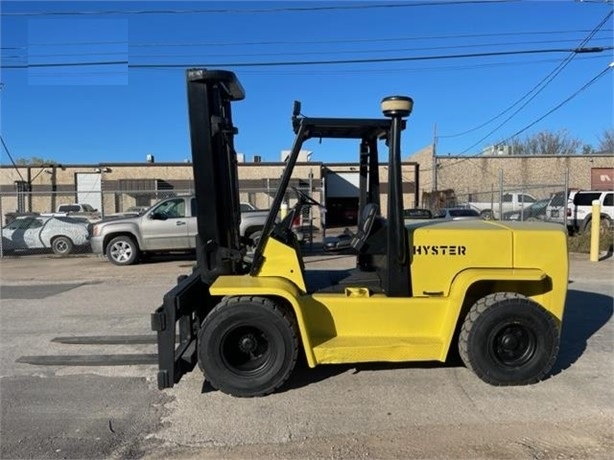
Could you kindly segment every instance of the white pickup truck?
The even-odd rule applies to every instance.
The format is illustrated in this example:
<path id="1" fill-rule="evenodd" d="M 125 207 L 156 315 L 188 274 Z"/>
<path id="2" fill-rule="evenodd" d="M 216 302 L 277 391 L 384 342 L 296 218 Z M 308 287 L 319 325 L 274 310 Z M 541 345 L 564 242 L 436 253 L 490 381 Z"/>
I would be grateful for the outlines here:
<path id="1" fill-rule="evenodd" d="M 67 204 L 59 204 L 55 212 L 50 214 L 42 214 L 44 215 L 59 216 L 82 217 L 93 223 L 101 219 L 101 213 L 90 205 L 85 203 L 71 203 Z"/>
<path id="2" fill-rule="evenodd" d="M 499 194 L 496 194 L 491 201 L 483 202 L 485 201 L 476 202 L 472 201 L 467 204 L 478 210 L 483 217 L 499 219 L 500 212 L 516 211 L 521 210 L 525 207 L 534 203 L 537 199 L 533 196 L 527 193 L 507 192 L 503 194 L 501 204 L 499 198 Z"/>
<path id="3" fill-rule="evenodd" d="M 107 257 L 109 261 L 117 265 L 130 265 L 136 263 L 142 254 L 178 251 L 189 251 L 195 249 L 197 230 L 196 205 L 194 196 L 178 196 L 163 200 L 153 206 L 140 215 L 128 217 L 116 217 L 102 220 L 93 226 L 90 241 L 93 252 Z M 247 204 L 242 204 L 241 209 L 240 235 L 257 242 L 269 212 L 265 210 L 255 210 Z"/>

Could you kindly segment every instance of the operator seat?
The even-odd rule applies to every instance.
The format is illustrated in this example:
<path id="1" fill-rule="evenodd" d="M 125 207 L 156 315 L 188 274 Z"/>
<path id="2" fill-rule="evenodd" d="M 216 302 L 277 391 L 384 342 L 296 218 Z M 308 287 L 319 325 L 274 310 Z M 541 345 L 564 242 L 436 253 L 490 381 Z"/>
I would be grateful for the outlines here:
<path id="1" fill-rule="evenodd" d="M 362 210 L 357 231 L 353 236 L 350 243 L 353 248 L 359 252 L 360 252 L 367 240 L 370 234 L 378 212 L 378 208 L 377 204 L 371 203 L 367 203 Z"/>

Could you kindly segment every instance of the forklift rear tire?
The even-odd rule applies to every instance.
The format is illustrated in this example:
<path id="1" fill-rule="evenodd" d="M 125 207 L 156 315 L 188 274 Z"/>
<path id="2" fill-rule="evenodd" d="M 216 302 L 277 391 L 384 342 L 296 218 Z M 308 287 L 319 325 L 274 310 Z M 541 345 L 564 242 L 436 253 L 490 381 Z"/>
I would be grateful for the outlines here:
<path id="1" fill-rule="evenodd" d="M 510 292 L 500 292 L 486 296 L 475 303 L 470 310 L 463 324 L 459 339 L 459 353 L 466 367 L 472 370 L 483 381 L 496 386 L 525 385 L 538 382 L 549 372 L 555 361 L 559 348 L 560 330 L 553 316 L 539 305 L 522 295 Z"/>
<path id="2" fill-rule="evenodd" d="M 294 316 L 272 300 L 261 297 L 247 297 L 226 297 L 207 315 L 200 329 L 198 339 L 198 352 L 199 364 L 206 378 L 213 387 L 223 392 L 234 396 L 243 397 L 263 396 L 273 392 L 284 384 L 289 377 L 295 366 L 298 354 L 298 332 Z"/>

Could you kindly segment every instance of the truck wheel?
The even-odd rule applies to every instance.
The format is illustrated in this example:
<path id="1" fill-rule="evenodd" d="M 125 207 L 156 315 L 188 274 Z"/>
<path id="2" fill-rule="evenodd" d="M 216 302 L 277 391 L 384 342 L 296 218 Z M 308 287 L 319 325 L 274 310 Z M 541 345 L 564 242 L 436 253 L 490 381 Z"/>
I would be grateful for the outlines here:
<path id="1" fill-rule="evenodd" d="M 492 210 L 484 210 L 480 212 L 480 216 L 485 220 L 494 220 L 494 214 Z"/>
<path id="2" fill-rule="evenodd" d="M 459 353 L 465 365 L 484 381 L 493 385 L 523 385 L 539 382 L 550 370 L 558 354 L 560 332 L 553 316 L 539 305 L 520 294 L 508 292 L 501 292 L 486 296 L 475 303 L 471 308 L 463 324 L 459 338 Z"/>
<path id="3" fill-rule="evenodd" d="M 612 224 L 608 216 L 601 216 L 600 219 L 599 230 L 601 234 L 605 233 L 611 228 Z M 583 226 L 583 231 L 585 232 L 589 232 L 591 231 L 592 223 L 592 218 L 588 218 L 585 222 Z"/>
<path id="4" fill-rule="evenodd" d="M 71 253 L 73 248 L 73 244 L 70 238 L 63 236 L 59 236 L 54 238 L 51 244 L 52 251 L 57 255 L 63 256 L 67 255 Z"/>
<path id="5" fill-rule="evenodd" d="M 206 378 L 213 387 L 233 396 L 244 397 L 262 396 L 273 392 L 281 386 L 289 377 L 294 368 L 298 353 L 298 334 L 295 319 L 272 300 L 260 297 L 226 297 L 205 317 L 198 336 L 198 354 L 199 364 Z"/>
<path id="6" fill-rule="evenodd" d="M 262 236 L 262 231 L 258 230 L 250 234 L 248 237 L 249 238 L 253 241 L 253 245 L 247 247 L 248 253 L 250 253 L 254 252 L 257 245 Z"/>
<path id="7" fill-rule="evenodd" d="M 120 265 L 120 266 L 133 264 L 138 260 L 139 252 L 138 247 L 132 238 L 124 235 L 113 238 L 106 247 L 106 254 L 109 261 L 116 265 Z"/>
<path id="8" fill-rule="evenodd" d="M 601 216 L 600 221 L 600 233 L 603 234 L 608 232 L 612 226 L 612 223 L 608 216 Z"/>

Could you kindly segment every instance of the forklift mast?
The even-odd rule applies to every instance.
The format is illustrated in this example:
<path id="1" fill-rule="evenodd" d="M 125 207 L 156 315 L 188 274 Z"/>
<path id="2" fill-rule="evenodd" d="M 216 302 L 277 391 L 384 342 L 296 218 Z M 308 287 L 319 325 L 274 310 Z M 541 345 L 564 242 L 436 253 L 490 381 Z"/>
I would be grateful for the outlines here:
<path id="1" fill-rule="evenodd" d="M 231 102 L 245 99 L 244 90 L 233 72 L 219 70 L 189 69 L 187 73 L 188 106 L 194 183 L 195 188 L 198 234 L 196 242 L 197 264 L 203 282 L 211 283 L 220 275 L 232 275 L 244 273 L 239 230 L 240 220 L 240 203 L 238 181 L 237 157 L 234 147 L 234 135 L 238 132 L 232 122 Z"/>

